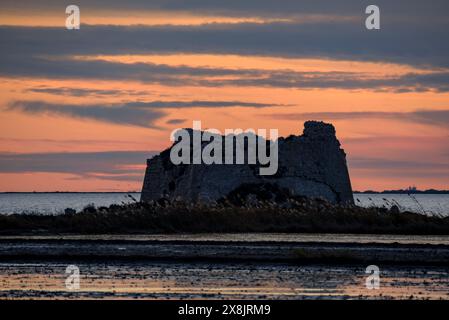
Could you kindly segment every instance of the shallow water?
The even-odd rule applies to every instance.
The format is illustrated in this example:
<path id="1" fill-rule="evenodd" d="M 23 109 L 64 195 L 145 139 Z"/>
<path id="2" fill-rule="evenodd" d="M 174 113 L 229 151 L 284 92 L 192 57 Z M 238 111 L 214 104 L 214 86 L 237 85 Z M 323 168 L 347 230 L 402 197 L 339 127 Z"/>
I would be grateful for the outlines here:
<path id="1" fill-rule="evenodd" d="M 274 263 L 185 263 L 139 262 L 129 263 L 111 262 L 78 263 L 74 262 L 26 263 L 0 263 L 0 298 L 20 298 L 99 299 L 103 298 L 128 299 L 205 299 L 209 298 L 230 299 L 346 299 L 350 298 L 363 299 L 377 298 L 386 299 L 449 299 L 449 272 L 448 268 L 414 266 L 410 267 L 380 266 L 380 289 L 370 291 L 366 286 L 365 266 L 357 265 L 349 266 L 297 265 Z M 67 289 L 65 285 L 66 276 L 65 271 L 68 264 L 75 264 L 80 270 L 80 289 L 75 291 Z"/>
<path id="2" fill-rule="evenodd" d="M 0 195 L 0 213 L 4 214 L 19 213 L 59 214 L 64 212 L 65 208 L 71 208 L 78 211 L 89 205 L 93 205 L 97 207 L 134 202 L 128 195 L 132 195 L 135 199 L 140 200 L 140 193 L 4 193 Z"/>
<path id="3" fill-rule="evenodd" d="M 130 195 L 139 201 L 141 193 L 0 193 L 0 214 L 23 213 L 58 214 L 63 213 L 65 208 L 72 208 L 76 210 L 81 210 L 86 206 L 92 204 L 97 207 L 115 204 L 129 203 L 134 201 L 127 195 Z M 356 204 L 364 207 L 377 206 L 383 206 L 390 207 L 394 204 L 398 206 L 401 210 L 406 210 L 420 213 L 449 216 L 449 194 L 419 194 L 412 197 L 405 194 L 354 194 L 354 199 Z"/>

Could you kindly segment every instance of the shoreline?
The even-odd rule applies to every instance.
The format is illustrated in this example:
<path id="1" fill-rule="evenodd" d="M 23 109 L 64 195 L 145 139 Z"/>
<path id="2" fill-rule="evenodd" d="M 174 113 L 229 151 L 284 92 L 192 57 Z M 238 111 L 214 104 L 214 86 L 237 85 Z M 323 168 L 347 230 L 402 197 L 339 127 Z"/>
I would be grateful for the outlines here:
<path id="1" fill-rule="evenodd" d="M 270 242 L 274 243 L 283 242 L 296 242 L 301 243 L 306 242 L 349 243 L 354 243 L 367 244 L 372 243 L 379 244 L 386 243 L 384 244 L 439 245 L 449 245 L 449 235 L 443 235 L 378 234 L 325 233 L 253 233 L 250 232 L 246 233 L 134 233 L 112 234 L 77 234 L 73 233 L 47 234 L 7 235 L 0 235 L 0 241 L 5 240 L 19 241 L 24 240 L 94 240 L 117 241 L 186 241 L 235 242 Z"/>
<path id="2" fill-rule="evenodd" d="M 388 195 L 395 194 L 403 194 L 407 195 L 412 194 L 412 195 L 419 194 L 449 194 L 449 190 L 440 190 L 434 189 L 416 190 L 412 191 L 408 190 L 403 190 L 399 189 L 397 190 L 386 190 L 380 191 L 372 190 L 358 191 L 353 191 L 353 194 L 384 194 Z M 0 194 L 41 194 L 56 193 L 54 194 L 62 193 L 60 194 L 69 193 L 80 193 L 82 194 L 87 193 L 91 193 L 95 194 L 102 193 L 131 193 L 129 194 L 137 193 L 141 193 L 141 191 L 1 191 Z"/>

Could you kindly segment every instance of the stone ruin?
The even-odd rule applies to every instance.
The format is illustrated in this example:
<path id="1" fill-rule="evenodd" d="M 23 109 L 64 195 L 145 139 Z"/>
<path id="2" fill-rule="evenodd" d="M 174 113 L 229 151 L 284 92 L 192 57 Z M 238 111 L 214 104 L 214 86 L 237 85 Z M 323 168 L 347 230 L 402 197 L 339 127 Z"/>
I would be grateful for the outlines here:
<path id="1" fill-rule="evenodd" d="M 170 159 L 170 151 L 173 146 L 148 160 L 141 196 L 141 201 L 145 202 L 162 199 L 195 202 L 208 202 L 220 200 L 245 185 L 267 184 L 288 191 L 291 195 L 325 199 L 331 203 L 342 204 L 353 204 L 353 195 L 346 160 L 346 155 L 336 136 L 335 128 L 330 124 L 314 121 L 306 121 L 304 125 L 303 135 L 292 135 L 286 138 L 278 138 L 278 169 L 276 175 L 266 176 L 259 175 L 258 165 L 250 164 L 186 164 L 174 165 Z"/>

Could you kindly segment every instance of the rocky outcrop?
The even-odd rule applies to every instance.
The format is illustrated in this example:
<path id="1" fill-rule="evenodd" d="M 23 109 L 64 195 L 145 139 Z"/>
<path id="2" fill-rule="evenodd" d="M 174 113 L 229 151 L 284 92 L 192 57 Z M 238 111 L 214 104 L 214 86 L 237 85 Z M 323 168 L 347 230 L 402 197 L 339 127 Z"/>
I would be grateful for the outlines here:
<path id="1" fill-rule="evenodd" d="M 221 164 L 188 164 L 174 165 L 170 159 L 170 147 L 158 155 L 148 160 L 141 196 L 142 201 L 157 200 L 163 198 L 174 200 L 195 201 L 215 201 L 226 196 L 244 184 L 271 184 L 284 190 L 288 190 L 291 194 L 315 198 L 322 198 L 333 203 L 353 203 L 353 198 L 351 185 L 346 162 L 345 153 L 336 137 L 335 128 L 330 124 L 313 121 L 309 121 L 304 124 L 304 130 L 302 135 L 278 139 L 279 157 L 278 169 L 276 175 L 266 176 L 259 175 L 258 165 L 240 164 L 229 165 Z"/>

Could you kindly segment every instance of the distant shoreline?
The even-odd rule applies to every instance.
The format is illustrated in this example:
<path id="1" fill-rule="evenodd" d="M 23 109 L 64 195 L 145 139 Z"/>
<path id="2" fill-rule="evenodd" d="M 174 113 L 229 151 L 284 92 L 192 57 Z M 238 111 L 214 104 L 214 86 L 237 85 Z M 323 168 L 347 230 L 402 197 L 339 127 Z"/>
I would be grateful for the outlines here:
<path id="1" fill-rule="evenodd" d="M 6 191 L 4 192 L 0 192 L 0 194 L 101 194 L 136 193 L 140 193 L 140 191 Z M 430 189 L 428 190 L 416 190 L 412 191 L 408 190 L 393 190 L 375 191 L 371 190 L 361 191 L 353 191 L 353 194 L 449 194 L 449 190 L 438 190 Z"/>
<path id="2" fill-rule="evenodd" d="M 449 190 L 438 190 L 431 189 L 427 190 L 394 190 L 374 191 L 370 190 L 364 191 L 354 191 L 353 194 L 449 194 Z"/>
<path id="3" fill-rule="evenodd" d="M 27 191 L 21 192 L 11 191 L 7 191 L 5 192 L 0 192 L 0 194 L 101 194 L 130 193 L 140 193 L 140 191 L 44 191 L 40 192 L 36 191 Z"/>

